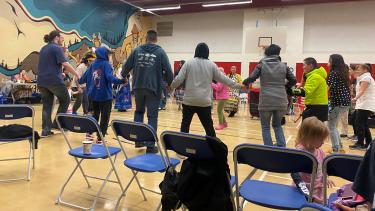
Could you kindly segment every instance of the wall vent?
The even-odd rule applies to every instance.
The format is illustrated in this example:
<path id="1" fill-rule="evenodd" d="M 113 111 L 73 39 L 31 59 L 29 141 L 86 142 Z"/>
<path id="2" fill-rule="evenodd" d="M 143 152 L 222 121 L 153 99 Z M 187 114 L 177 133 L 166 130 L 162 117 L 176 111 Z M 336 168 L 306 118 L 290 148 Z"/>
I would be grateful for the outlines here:
<path id="1" fill-rule="evenodd" d="M 158 22 L 157 25 L 157 30 L 158 36 L 163 37 L 172 36 L 173 34 L 173 22 Z"/>

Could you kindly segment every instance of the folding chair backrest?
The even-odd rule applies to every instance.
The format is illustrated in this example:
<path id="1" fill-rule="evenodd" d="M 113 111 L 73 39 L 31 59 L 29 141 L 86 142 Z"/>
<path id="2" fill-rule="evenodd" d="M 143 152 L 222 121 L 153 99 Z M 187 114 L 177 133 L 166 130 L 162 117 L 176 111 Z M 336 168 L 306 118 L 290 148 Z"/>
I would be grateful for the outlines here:
<path id="1" fill-rule="evenodd" d="M 209 159 L 213 159 L 215 156 L 209 145 L 207 141 L 208 137 L 184 133 L 170 131 L 166 131 L 161 134 L 161 139 L 163 143 L 166 150 L 171 150 L 179 154 L 192 159 L 202 160 Z"/>
<path id="2" fill-rule="evenodd" d="M 113 120 L 112 123 L 112 127 L 116 135 L 124 138 L 125 139 L 129 141 L 136 142 L 157 142 L 157 136 L 154 131 L 152 127 L 143 123 L 134 122 L 118 120 Z"/>
<path id="3" fill-rule="evenodd" d="M 62 113 L 57 115 L 57 121 L 61 128 L 70 131 L 78 133 L 91 133 L 99 131 L 99 127 L 96 120 L 93 118 L 89 116 L 76 115 L 70 114 L 62 114 Z"/>
<path id="4" fill-rule="evenodd" d="M 309 153 L 300 150 L 290 149 L 270 146 L 247 144 L 243 144 L 236 147 L 234 151 L 234 156 L 238 163 L 245 164 L 249 165 L 257 169 L 261 169 L 261 170 L 279 173 L 294 173 L 301 172 L 308 173 L 312 174 L 316 172 L 317 165 L 317 161 L 315 157 Z"/>
<path id="5" fill-rule="evenodd" d="M 323 166 L 323 175 L 326 176 L 336 176 L 352 182 L 354 181 L 356 174 L 357 171 L 363 158 L 362 156 L 350 155 L 345 155 L 336 154 L 328 156 L 324 159 Z"/>
<path id="6" fill-rule="evenodd" d="M 11 120 L 24 118 L 29 117 L 33 117 L 34 115 L 34 110 L 31 106 L 25 105 L 0 105 L 0 119 L 5 120 Z"/>

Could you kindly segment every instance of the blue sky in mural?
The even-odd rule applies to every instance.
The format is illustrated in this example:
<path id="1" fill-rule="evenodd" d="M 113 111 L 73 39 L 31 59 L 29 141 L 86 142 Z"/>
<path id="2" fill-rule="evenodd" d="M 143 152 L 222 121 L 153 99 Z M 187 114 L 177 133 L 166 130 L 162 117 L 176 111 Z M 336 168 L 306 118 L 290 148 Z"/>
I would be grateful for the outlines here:
<path id="1" fill-rule="evenodd" d="M 128 21 L 130 17 L 136 10 L 132 7 L 119 1 L 113 0 L 33 0 L 19 0 L 26 8 L 31 15 L 36 18 L 41 18 L 45 16 L 51 17 L 56 25 L 64 31 L 70 31 L 75 29 L 81 36 L 86 36 L 92 39 L 92 35 L 99 32 L 102 34 L 102 38 L 112 47 L 117 47 L 121 45 L 128 27 Z"/>

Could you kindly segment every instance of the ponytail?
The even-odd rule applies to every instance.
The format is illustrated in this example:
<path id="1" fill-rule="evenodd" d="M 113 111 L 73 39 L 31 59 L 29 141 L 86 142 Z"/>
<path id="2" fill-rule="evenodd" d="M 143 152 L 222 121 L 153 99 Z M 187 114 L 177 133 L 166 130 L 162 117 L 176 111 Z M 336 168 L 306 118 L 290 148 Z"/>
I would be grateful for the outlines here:
<path id="1" fill-rule="evenodd" d="M 50 42 L 49 39 L 49 35 L 48 34 L 44 35 L 44 39 L 43 37 L 45 43 L 49 43 Z"/>
<path id="2" fill-rule="evenodd" d="M 47 43 L 52 42 L 55 38 L 56 37 L 60 37 L 60 32 L 56 30 L 55 30 L 53 31 L 52 31 L 48 34 L 44 35 L 43 39 L 45 43 Z"/>

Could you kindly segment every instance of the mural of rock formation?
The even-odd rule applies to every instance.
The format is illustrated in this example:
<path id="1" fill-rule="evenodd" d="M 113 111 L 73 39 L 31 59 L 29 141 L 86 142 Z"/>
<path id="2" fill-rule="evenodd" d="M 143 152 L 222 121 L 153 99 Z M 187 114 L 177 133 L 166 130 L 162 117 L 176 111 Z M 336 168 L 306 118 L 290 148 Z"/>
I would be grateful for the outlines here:
<path id="1" fill-rule="evenodd" d="M 27 56 L 23 61 L 20 66 L 20 70 L 32 71 L 32 73 L 34 73 L 36 75 L 38 71 L 39 53 L 40 52 L 33 52 Z"/>

